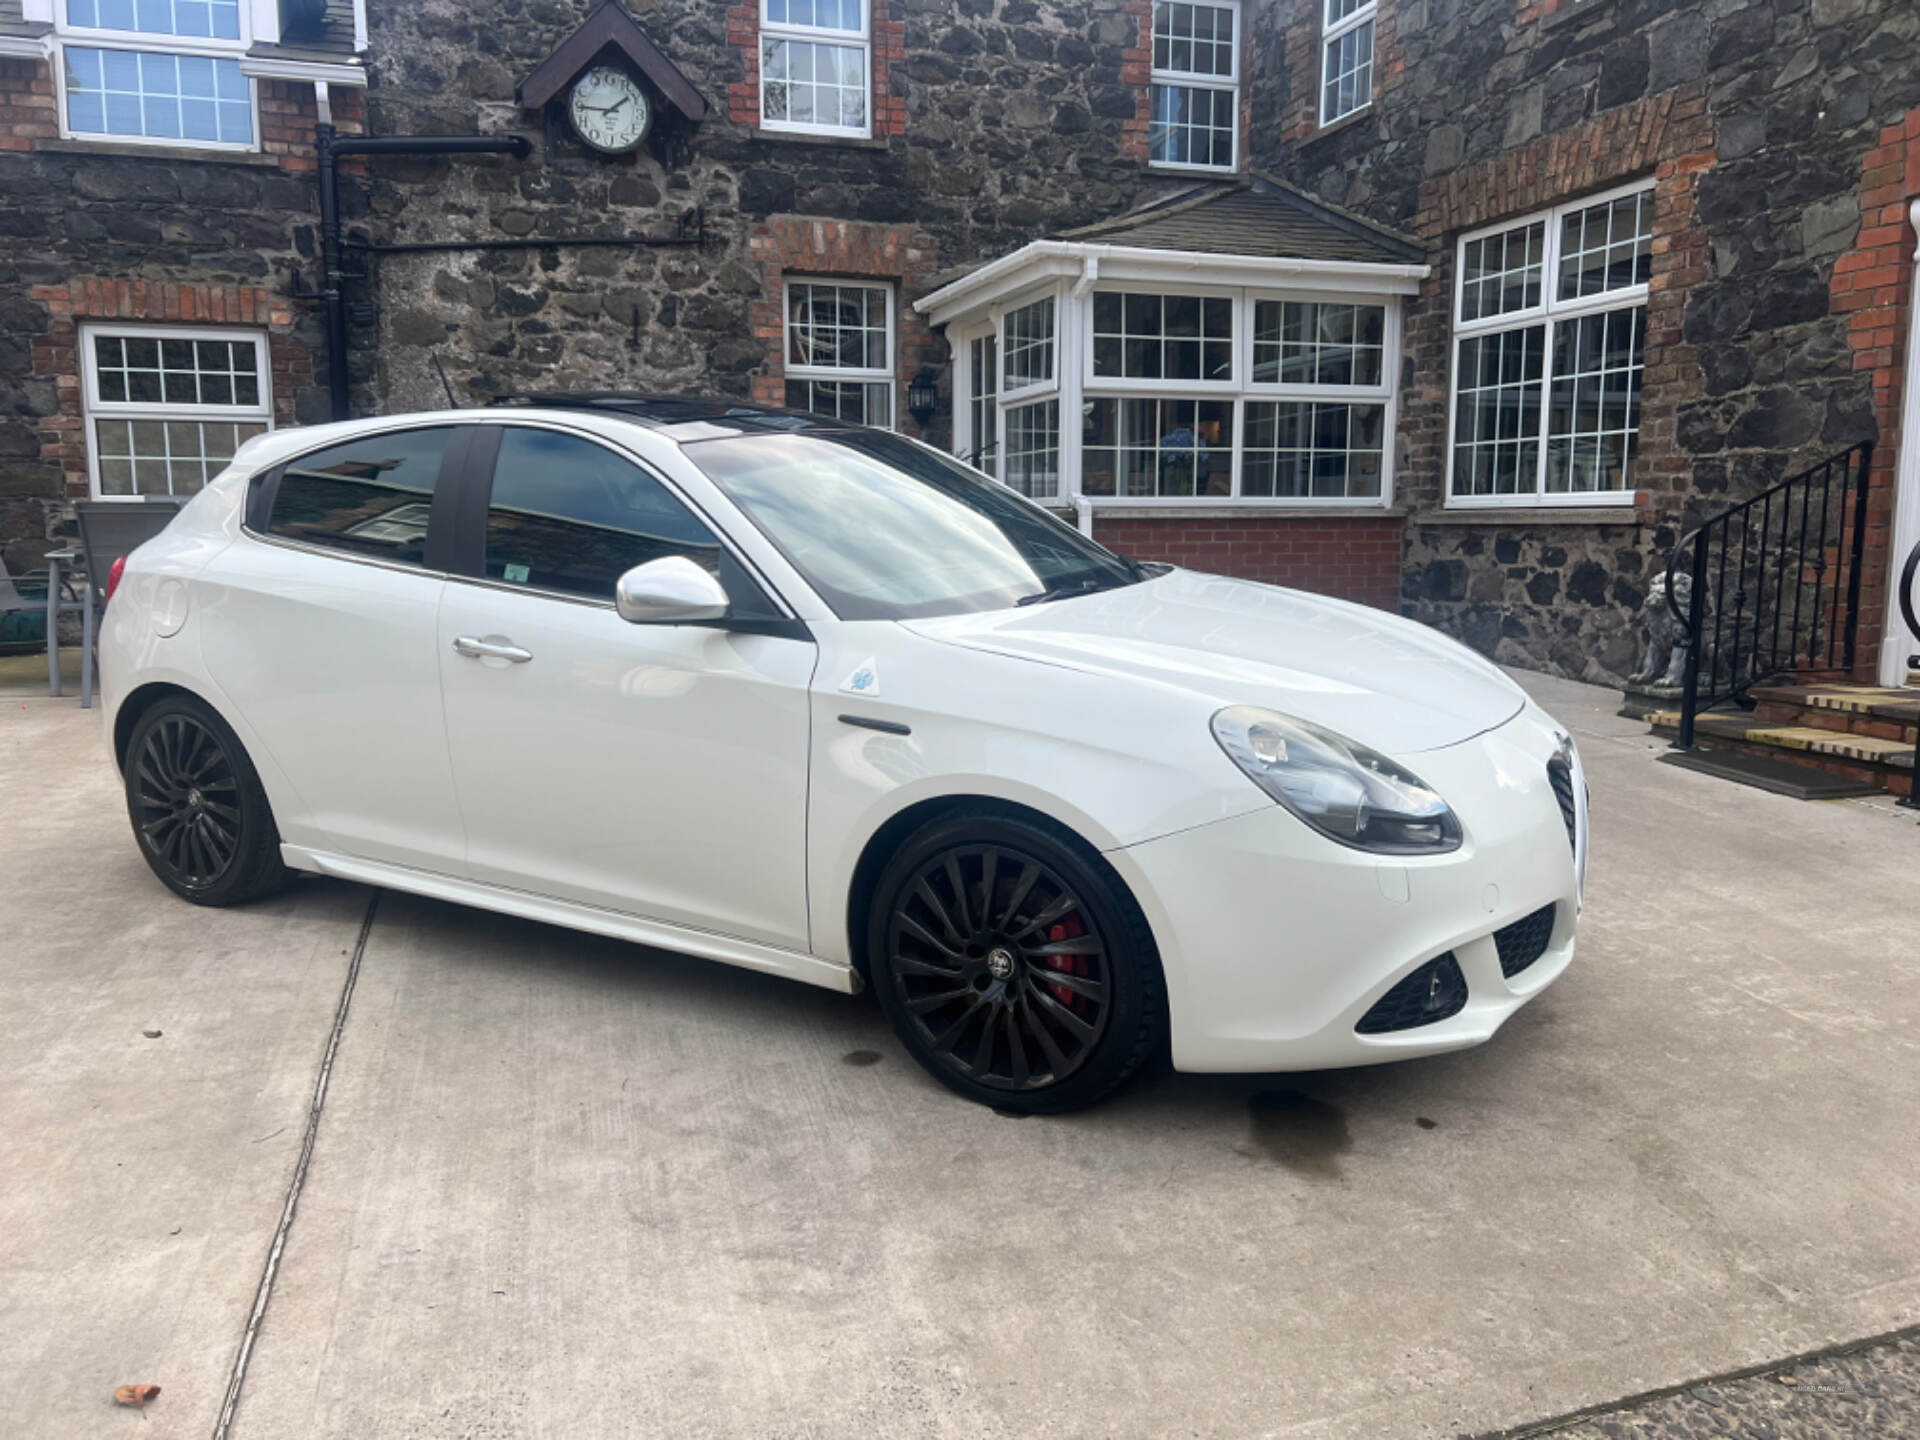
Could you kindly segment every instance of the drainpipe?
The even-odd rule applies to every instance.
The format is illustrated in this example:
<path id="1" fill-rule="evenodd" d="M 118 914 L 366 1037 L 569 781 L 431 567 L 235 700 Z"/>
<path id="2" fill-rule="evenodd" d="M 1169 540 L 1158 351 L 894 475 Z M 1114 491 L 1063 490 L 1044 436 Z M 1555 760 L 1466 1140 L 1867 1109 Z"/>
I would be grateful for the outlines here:
<path id="1" fill-rule="evenodd" d="M 332 420 L 349 419 L 349 395 L 347 369 L 348 332 L 342 261 L 343 249 L 337 187 L 337 161 L 340 156 L 366 154 L 451 155 L 505 153 L 524 160 L 532 147 L 524 136 L 337 136 L 328 108 L 315 130 L 318 165 L 323 283 L 322 291 L 326 312 L 326 345 Z"/>

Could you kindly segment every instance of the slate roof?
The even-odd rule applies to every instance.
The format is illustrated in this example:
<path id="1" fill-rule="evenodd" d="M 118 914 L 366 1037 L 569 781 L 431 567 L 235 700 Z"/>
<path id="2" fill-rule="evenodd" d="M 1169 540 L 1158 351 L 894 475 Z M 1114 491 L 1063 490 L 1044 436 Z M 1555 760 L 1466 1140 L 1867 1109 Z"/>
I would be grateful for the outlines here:
<path id="1" fill-rule="evenodd" d="M 0 36 L 37 38 L 50 32 L 53 26 L 44 21 L 27 22 L 24 17 L 22 0 L 0 0 Z"/>
<path id="2" fill-rule="evenodd" d="M 1251 181 L 1190 191 L 1116 218 L 1052 235 L 1055 240 L 1214 254 L 1369 263 L 1399 264 L 1424 262 L 1426 254 L 1419 242 L 1328 205 L 1272 177 L 1256 176 Z"/>
<path id="3" fill-rule="evenodd" d="M 284 34 L 280 43 L 259 42 L 250 47 L 248 54 L 253 58 L 307 61 L 321 63 L 358 63 L 355 49 L 354 0 L 326 0 L 324 13 L 318 28 L 306 33 Z M 1 8 L 18 0 L 0 0 Z"/>

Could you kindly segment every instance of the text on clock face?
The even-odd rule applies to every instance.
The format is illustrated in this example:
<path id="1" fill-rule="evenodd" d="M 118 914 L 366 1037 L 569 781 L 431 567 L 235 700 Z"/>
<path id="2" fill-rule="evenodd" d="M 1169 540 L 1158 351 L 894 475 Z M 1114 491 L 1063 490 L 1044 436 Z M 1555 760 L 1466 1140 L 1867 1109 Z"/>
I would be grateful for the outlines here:
<path id="1" fill-rule="evenodd" d="M 608 149 L 626 148 L 636 143 L 645 130 L 648 118 L 646 97 L 630 77 L 619 71 L 602 67 L 583 76 L 572 91 L 569 109 L 575 128 L 589 143 Z"/>

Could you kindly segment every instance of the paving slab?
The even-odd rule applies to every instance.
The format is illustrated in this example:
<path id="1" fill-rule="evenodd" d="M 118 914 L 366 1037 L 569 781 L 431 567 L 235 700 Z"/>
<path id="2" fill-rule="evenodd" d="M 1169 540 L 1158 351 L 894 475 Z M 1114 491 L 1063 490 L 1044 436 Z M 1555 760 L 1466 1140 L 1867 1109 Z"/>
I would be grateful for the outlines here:
<path id="1" fill-rule="evenodd" d="M 44 656 L 22 684 L 0 688 L 0 1147 L 0 1435 L 30 1440 L 137 1435 L 146 1440 L 210 1435 L 281 1205 L 323 1047 L 368 892 L 330 882 L 306 884 L 287 897 L 241 911 L 211 912 L 180 903 L 155 881 L 135 851 L 96 710 L 45 697 Z M 144 1414 L 114 1407 L 111 1392 L 124 1383 L 159 1383 L 163 1393 Z"/>
<path id="2" fill-rule="evenodd" d="M 1480 1051 L 1353 1072 L 1257 1077 L 1157 1077 L 1080 1117 L 1018 1120 L 955 1100 L 912 1066 L 870 1003 L 687 959 L 406 897 L 383 899 L 338 1059 L 319 1145 L 234 1433 L 242 1439 L 351 1436 L 1428 1436 L 1497 1429 L 1914 1323 L 1920 1316 L 1920 961 L 1911 912 L 1920 886 L 1920 825 L 1888 804 L 1799 802 L 1655 764 L 1664 743 L 1613 715 L 1615 692 L 1528 678 L 1579 737 L 1594 792 L 1594 851 L 1581 952 L 1565 978 Z"/>

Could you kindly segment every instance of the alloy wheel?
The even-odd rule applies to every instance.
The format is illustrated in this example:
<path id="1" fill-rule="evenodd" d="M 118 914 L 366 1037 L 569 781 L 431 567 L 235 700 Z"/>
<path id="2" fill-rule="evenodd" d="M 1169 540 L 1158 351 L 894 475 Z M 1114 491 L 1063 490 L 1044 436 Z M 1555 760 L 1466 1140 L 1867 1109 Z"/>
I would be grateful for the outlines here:
<path id="1" fill-rule="evenodd" d="M 985 844 L 954 847 L 932 857 L 906 880 L 887 922 L 888 963 L 905 1012 L 938 1062 L 968 1080 L 996 1089 L 1021 1091 L 1053 1086 L 1082 1068 L 1092 1056 L 1108 1025 L 1113 978 L 1108 949 L 1094 915 L 1073 888 L 1054 869 L 1006 847 Z"/>
<path id="2" fill-rule="evenodd" d="M 135 760 L 136 826 L 145 849 L 184 887 L 200 890 L 214 885 L 232 866 L 240 850 L 241 818 L 239 786 L 232 763 L 218 737 L 187 715 L 168 715 L 150 730 Z"/>

